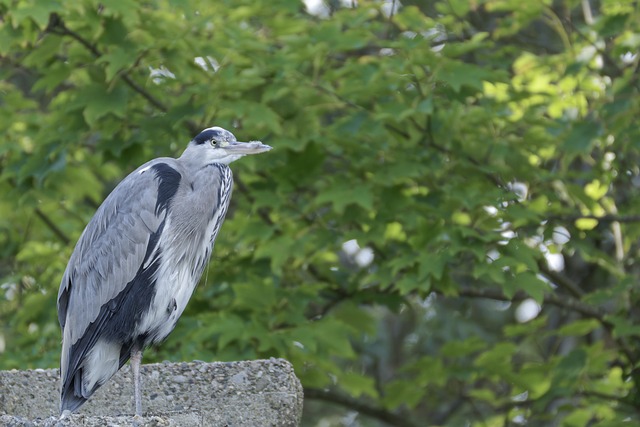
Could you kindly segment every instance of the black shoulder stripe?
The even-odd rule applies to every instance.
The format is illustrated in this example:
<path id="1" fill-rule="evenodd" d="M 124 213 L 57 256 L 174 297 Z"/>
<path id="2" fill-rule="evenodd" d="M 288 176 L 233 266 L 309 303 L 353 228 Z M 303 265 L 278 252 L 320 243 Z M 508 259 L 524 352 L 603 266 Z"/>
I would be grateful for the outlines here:
<path id="1" fill-rule="evenodd" d="M 181 174 L 165 163 L 161 163 L 153 166 L 152 168 L 155 172 L 159 182 L 157 200 L 155 210 L 156 216 L 161 211 L 168 208 L 171 201 L 177 192 L 181 179 Z"/>
<path id="2" fill-rule="evenodd" d="M 67 282 L 63 284 L 64 288 L 60 295 L 58 299 L 58 318 L 60 326 L 62 329 L 65 327 L 67 314 L 68 305 L 70 292 L 70 287 L 71 285 L 68 280 Z"/>

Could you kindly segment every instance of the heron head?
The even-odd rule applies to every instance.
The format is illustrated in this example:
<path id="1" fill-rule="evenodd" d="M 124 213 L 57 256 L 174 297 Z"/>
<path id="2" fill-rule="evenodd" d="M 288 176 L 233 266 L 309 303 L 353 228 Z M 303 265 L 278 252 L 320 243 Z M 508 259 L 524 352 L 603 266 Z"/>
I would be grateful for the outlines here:
<path id="1" fill-rule="evenodd" d="M 204 130 L 197 135 L 190 143 L 186 151 L 192 151 L 206 163 L 221 163 L 228 164 L 246 155 L 262 153 L 271 150 L 271 146 L 264 144 L 259 141 L 239 142 L 232 133 L 220 127 L 212 127 Z"/>

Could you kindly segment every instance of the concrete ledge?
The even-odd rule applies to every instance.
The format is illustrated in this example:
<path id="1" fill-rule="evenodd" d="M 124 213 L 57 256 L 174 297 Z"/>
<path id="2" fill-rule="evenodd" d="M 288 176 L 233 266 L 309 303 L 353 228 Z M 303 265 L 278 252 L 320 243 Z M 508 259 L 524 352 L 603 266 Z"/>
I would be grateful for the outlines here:
<path id="1" fill-rule="evenodd" d="M 34 420 L 29 420 L 23 417 L 19 417 L 7 415 L 0 416 L 0 426 L 7 427 L 103 427 L 107 426 L 112 427 L 130 426 L 134 425 L 137 427 L 176 427 L 199 426 L 204 425 L 202 418 L 199 414 L 191 413 L 174 413 L 159 415 L 138 417 L 132 416 L 95 416 L 79 414 L 73 414 L 63 417 L 58 417 L 52 416 L 44 419 L 38 418 Z"/>
<path id="2" fill-rule="evenodd" d="M 143 426 L 298 426 L 301 417 L 303 398 L 302 388 L 288 361 L 281 359 L 255 361 L 224 363 L 207 363 L 203 362 L 148 364 L 142 366 L 143 417 L 133 417 L 133 384 L 128 365 L 124 367 L 83 406 L 74 414 L 62 418 L 58 416 L 59 395 L 58 370 L 0 371 L 0 426 L 109 426 L 137 424 Z"/>

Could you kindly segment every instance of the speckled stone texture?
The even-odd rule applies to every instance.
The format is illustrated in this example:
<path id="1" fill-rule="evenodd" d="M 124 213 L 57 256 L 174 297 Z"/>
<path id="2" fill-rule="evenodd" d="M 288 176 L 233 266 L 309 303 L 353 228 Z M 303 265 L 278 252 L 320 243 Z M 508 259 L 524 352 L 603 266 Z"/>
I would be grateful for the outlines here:
<path id="1" fill-rule="evenodd" d="M 133 388 L 132 379 L 128 364 L 75 413 L 62 418 L 58 416 L 59 398 L 58 370 L 0 371 L 0 426 L 24 427 L 29 426 L 65 427 L 70 426 L 122 426 L 135 424 L 141 426 L 226 426 L 230 427 L 251 426 L 297 426 L 301 418 L 303 398 L 302 388 L 288 361 L 281 359 L 223 363 L 207 363 L 203 362 L 148 364 L 142 366 L 143 417 L 133 417 Z"/>

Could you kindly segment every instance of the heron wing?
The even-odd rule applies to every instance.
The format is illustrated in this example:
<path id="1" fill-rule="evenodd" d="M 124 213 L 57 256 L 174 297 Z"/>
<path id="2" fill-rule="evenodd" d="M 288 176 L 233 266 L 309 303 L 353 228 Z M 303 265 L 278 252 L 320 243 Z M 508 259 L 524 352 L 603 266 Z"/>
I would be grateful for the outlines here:
<path id="1" fill-rule="evenodd" d="M 173 159 L 158 159 L 142 166 L 125 178 L 104 201 L 83 232 L 72 254 L 62 279 L 58 297 L 58 315 L 63 334 L 61 365 L 62 393 L 71 386 L 70 381 L 81 367 L 84 358 L 95 344 L 110 317 L 120 308 L 118 304 L 127 286 L 138 285 L 140 281 L 155 280 L 148 274 L 149 267 L 153 264 L 159 238 L 166 217 L 169 204 L 176 192 L 180 181 L 180 174 L 169 165 Z"/>

